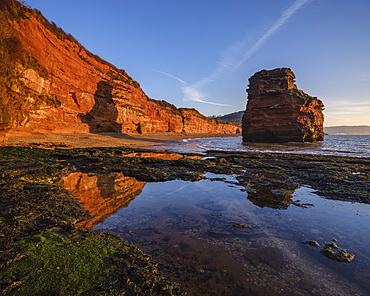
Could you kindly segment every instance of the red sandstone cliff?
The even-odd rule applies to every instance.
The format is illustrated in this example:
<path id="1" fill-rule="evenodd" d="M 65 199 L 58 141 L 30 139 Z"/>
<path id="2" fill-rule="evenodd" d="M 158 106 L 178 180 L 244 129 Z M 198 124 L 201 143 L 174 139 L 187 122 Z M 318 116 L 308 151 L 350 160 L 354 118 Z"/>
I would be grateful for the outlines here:
<path id="1" fill-rule="evenodd" d="M 141 133 L 151 132 L 202 133 L 235 133 L 239 130 L 238 126 L 218 120 L 211 120 L 192 109 L 179 109 L 169 103 L 148 98 L 139 85 L 124 70 L 120 70 L 107 62 L 89 52 L 72 37 L 59 28 L 54 23 L 50 23 L 36 10 L 29 9 L 15 0 L 0 0 L 0 55 L 1 59 L 0 72 L 0 130 L 4 132 L 41 133 L 55 133 L 118 132 Z"/>
<path id="2" fill-rule="evenodd" d="M 254 74 L 249 80 L 248 97 L 247 108 L 243 116 L 242 125 L 243 142 L 287 142 L 291 141 L 300 142 L 322 141 L 324 137 L 324 132 L 323 128 L 324 118 L 322 111 L 324 106 L 321 100 L 310 96 L 298 89 L 295 83 L 295 74 L 288 68 L 281 68 L 272 70 L 263 70 Z"/>

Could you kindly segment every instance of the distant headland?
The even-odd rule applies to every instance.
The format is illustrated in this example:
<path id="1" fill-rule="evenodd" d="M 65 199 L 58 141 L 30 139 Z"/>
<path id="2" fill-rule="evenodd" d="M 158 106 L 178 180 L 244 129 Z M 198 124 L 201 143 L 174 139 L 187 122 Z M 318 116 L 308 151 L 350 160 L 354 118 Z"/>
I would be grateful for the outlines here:
<path id="1" fill-rule="evenodd" d="M 344 126 L 335 126 L 325 127 L 324 129 L 326 134 L 337 135 L 370 135 L 370 126 L 365 125 L 353 126 L 346 126 L 342 125 Z"/>
<path id="2" fill-rule="evenodd" d="M 332 135 L 370 135 L 370 126 L 368 125 L 343 125 L 339 126 L 331 126 L 325 127 L 324 125 L 324 130 L 325 134 Z M 241 124 L 242 118 L 243 115 L 245 111 L 243 110 L 241 111 L 235 112 L 228 114 L 216 116 L 216 115 L 211 117 L 217 119 L 219 119 L 225 121 L 235 122 L 236 123 Z"/>

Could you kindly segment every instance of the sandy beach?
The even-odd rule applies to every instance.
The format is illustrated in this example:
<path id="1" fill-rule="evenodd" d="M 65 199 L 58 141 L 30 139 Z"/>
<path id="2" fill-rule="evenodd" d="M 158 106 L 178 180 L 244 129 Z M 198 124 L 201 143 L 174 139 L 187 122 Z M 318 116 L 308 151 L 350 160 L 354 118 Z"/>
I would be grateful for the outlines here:
<path id="1" fill-rule="evenodd" d="M 207 134 L 201 133 L 191 134 L 158 132 L 158 133 L 137 134 L 111 133 L 103 133 L 95 134 L 91 133 L 71 134 L 54 133 L 44 134 L 16 135 L 11 136 L 6 140 L 1 143 L 4 146 L 12 146 L 16 145 L 23 146 L 54 147 L 78 148 L 97 147 L 143 147 L 157 145 L 162 145 L 167 142 L 175 142 L 190 138 L 223 137 L 234 137 L 240 135 L 232 134 Z"/>

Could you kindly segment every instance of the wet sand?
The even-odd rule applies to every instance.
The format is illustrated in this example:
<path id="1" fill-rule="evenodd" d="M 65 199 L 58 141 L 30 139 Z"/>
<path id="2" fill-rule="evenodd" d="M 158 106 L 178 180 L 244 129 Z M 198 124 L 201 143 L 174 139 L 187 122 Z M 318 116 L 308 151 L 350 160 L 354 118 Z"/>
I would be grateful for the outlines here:
<path id="1" fill-rule="evenodd" d="M 23 146 L 37 146 L 45 148 L 50 147 L 83 148 L 92 147 L 144 147 L 156 145 L 162 145 L 167 142 L 177 142 L 185 139 L 192 138 L 221 137 L 230 137 L 241 136 L 237 134 L 214 134 L 196 133 L 192 134 L 159 132 L 157 133 L 138 134 L 128 133 L 92 133 L 70 134 L 55 133 L 43 134 L 18 135 L 12 135 L 6 140 L 1 143 L 4 146 L 12 146 L 16 145 Z"/>

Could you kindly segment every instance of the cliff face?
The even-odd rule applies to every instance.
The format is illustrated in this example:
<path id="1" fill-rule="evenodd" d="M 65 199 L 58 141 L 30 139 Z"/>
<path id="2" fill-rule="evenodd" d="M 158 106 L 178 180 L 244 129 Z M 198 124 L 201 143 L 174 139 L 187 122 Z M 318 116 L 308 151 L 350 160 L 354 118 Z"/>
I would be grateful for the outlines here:
<path id="1" fill-rule="evenodd" d="M 224 122 L 211 120 L 199 114 L 196 110 L 180 109 L 166 102 L 149 99 L 140 87 L 124 70 L 120 70 L 107 62 L 89 52 L 72 37 L 64 32 L 54 24 L 49 22 L 36 10 L 32 10 L 13 0 L 2 0 L 0 4 L 0 54 L 1 58 L 0 97 L 0 128 L 2 132 L 41 133 L 57 132 L 68 133 L 105 132 L 129 132 L 133 133 L 164 132 L 236 133 L 238 126 Z"/>
<path id="2" fill-rule="evenodd" d="M 321 100 L 310 96 L 299 90 L 295 84 L 295 74 L 288 68 L 281 68 L 268 71 L 266 69 L 256 73 L 249 79 L 248 98 L 247 108 L 243 116 L 242 125 L 243 142 L 287 142 L 291 141 L 300 142 L 322 141 L 324 137 L 324 132 L 323 128 L 324 118 L 322 111 L 324 106 Z"/>

